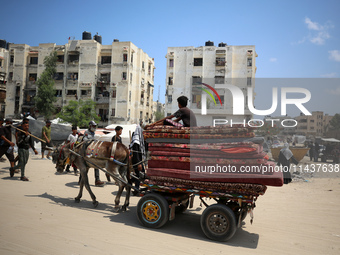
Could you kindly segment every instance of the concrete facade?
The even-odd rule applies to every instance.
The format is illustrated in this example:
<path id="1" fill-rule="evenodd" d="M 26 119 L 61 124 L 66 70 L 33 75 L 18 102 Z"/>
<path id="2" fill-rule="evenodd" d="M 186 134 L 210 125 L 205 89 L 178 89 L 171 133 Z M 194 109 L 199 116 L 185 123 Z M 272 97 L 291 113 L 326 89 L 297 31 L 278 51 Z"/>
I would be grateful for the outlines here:
<path id="1" fill-rule="evenodd" d="M 8 72 L 7 70 L 8 66 L 8 51 L 4 45 L 3 44 L 4 48 L 0 47 L 0 117 L 4 117 L 5 116 L 6 102 L 6 89 L 7 85 L 6 76 Z M 5 43 L 5 42 L 3 39 L 2 41 Z"/>
<path id="2" fill-rule="evenodd" d="M 325 114 L 321 111 L 314 111 L 311 116 L 307 116 L 303 115 L 295 117 L 295 120 L 299 121 L 296 129 L 296 133 L 299 134 L 317 136 L 323 136 L 328 130 L 330 120 L 334 117 L 327 114 Z"/>
<path id="3" fill-rule="evenodd" d="M 188 107 L 193 110 L 197 119 L 198 125 L 212 125 L 214 119 L 225 119 L 230 122 L 231 118 L 233 122 L 247 120 L 252 118 L 252 114 L 245 103 L 245 108 L 244 115 L 233 115 L 233 98 L 231 92 L 227 89 L 223 88 L 224 84 L 234 85 L 241 89 L 247 103 L 247 89 L 250 88 L 254 91 L 255 72 L 256 73 L 255 59 L 257 55 L 255 51 L 255 46 L 229 46 L 223 43 L 219 43 L 219 47 L 215 46 L 209 41 L 206 46 L 196 47 L 169 47 L 167 51 L 166 95 L 165 106 L 165 114 L 169 115 L 178 110 L 177 98 L 182 95 L 188 96 L 189 100 Z M 215 95 L 216 105 L 208 95 L 207 99 L 207 115 L 201 115 L 202 99 L 202 90 L 195 88 L 203 82 L 215 88 L 222 101 L 222 106 Z M 254 102 L 254 92 L 252 100 Z"/>
<path id="4" fill-rule="evenodd" d="M 57 100 L 56 105 L 59 110 L 71 100 L 93 100 L 96 104 L 96 112 L 101 118 L 99 125 L 103 126 L 111 124 L 128 124 L 139 123 L 142 119 L 145 124 L 153 118 L 154 60 L 131 42 L 120 42 L 116 40 L 110 45 L 103 45 L 95 40 L 89 39 L 87 40 L 70 40 L 64 45 L 57 45 L 53 43 L 43 43 L 35 47 L 24 44 L 11 44 L 8 50 L 6 76 L 7 84 L 6 107 L 5 116 L 14 116 L 27 111 L 34 114 L 34 99 L 37 89 L 35 83 L 45 68 L 43 63 L 45 57 L 49 55 L 52 51 L 56 51 L 58 56 L 57 71 L 55 78 L 55 85 Z"/>

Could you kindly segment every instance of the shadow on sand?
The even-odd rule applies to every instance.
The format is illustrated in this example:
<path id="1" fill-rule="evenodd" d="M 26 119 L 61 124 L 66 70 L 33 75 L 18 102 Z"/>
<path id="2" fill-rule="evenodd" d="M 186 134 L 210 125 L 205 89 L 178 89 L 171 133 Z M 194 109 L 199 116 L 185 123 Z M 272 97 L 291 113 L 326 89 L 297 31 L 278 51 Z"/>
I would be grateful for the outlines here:
<path id="1" fill-rule="evenodd" d="M 142 226 L 139 222 L 137 216 L 137 206 L 130 206 L 126 212 L 118 213 L 113 212 L 114 204 L 99 203 L 98 207 L 94 208 L 92 202 L 83 198 L 79 204 L 75 202 L 74 198 L 64 198 L 51 195 L 47 193 L 44 193 L 40 195 L 25 195 L 28 197 L 38 197 L 48 199 L 54 204 L 62 206 L 66 206 L 83 210 L 85 210 L 101 214 L 106 218 L 113 222 L 119 223 L 138 228 L 142 228 L 146 231 L 152 231 L 164 233 L 172 235 L 195 239 L 207 242 L 220 243 L 216 241 L 210 240 L 203 233 L 200 226 L 200 214 L 193 213 L 196 211 L 202 211 L 201 207 L 189 209 L 184 213 L 180 214 L 176 214 L 176 218 L 172 221 L 168 222 L 160 229 L 152 229 Z M 258 234 L 248 232 L 244 228 L 245 223 L 243 221 L 242 226 L 244 227 L 238 228 L 233 238 L 224 244 L 229 246 L 249 248 L 250 249 L 257 249 L 259 238 Z M 76 183 L 70 183 L 66 186 L 75 187 Z M 122 197 L 126 196 L 122 193 Z M 114 195 L 116 192 L 112 192 Z"/>

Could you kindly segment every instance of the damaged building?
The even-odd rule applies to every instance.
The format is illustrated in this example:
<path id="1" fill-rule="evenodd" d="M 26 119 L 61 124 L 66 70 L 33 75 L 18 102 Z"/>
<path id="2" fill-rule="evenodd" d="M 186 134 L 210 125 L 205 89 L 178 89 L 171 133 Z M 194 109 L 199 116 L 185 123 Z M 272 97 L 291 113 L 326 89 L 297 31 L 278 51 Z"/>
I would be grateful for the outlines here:
<path id="1" fill-rule="evenodd" d="M 109 45 L 102 45 L 102 36 L 96 35 L 92 38 L 91 33 L 85 31 L 82 35 L 82 40 L 70 40 L 64 45 L 57 45 L 53 43 L 42 43 L 37 46 L 31 46 L 24 44 L 10 44 L 0 54 L 1 65 L 4 67 L 0 74 L 6 87 L 6 107 L 3 112 L 5 116 L 17 116 L 25 112 L 35 113 L 34 100 L 37 92 L 36 81 L 44 70 L 44 58 L 53 51 L 57 51 L 57 71 L 54 77 L 57 101 L 55 105 L 59 111 L 71 100 L 93 100 L 96 104 L 96 111 L 101 120 L 99 125 L 104 126 L 110 124 L 129 124 L 142 122 L 147 123 L 151 121 L 153 117 L 154 60 L 139 48 L 131 42 L 121 42 L 116 39 Z M 1 83 L 0 85 L 0 103 L 1 99 Z"/>

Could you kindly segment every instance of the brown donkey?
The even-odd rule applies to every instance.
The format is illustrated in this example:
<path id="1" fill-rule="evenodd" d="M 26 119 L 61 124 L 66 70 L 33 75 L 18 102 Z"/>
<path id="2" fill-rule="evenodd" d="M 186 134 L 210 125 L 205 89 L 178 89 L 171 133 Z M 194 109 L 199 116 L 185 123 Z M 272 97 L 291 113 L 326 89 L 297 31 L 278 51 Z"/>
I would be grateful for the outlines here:
<path id="1" fill-rule="evenodd" d="M 105 168 L 108 172 L 112 173 L 115 177 L 124 181 L 127 183 L 130 179 L 130 170 L 129 150 L 124 144 L 117 142 L 106 142 L 95 140 L 91 140 L 80 143 L 73 148 L 73 151 L 80 155 L 80 157 L 70 152 L 73 145 L 72 144 L 60 145 L 53 153 L 52 157 L 58 172 L 62 172 L 64 168 L 66 159 L 69 157 L 71 162 L 79 169 L 81 176 L 79 195 L 75 198 L 75 202 L 79 203 L 82 196 L 84 185 L 92 199 L 94 207 L 97 207 L 98 202 L 90 187 L 88 177 L 88 172 L 89 168 Z M 115 200 L 115 211 L 126 211 L 129 204 L 130 194 L 131 187 L 122 183 L 121 181 L 116 181 L 119 187 Z M 119 204 L 121 195 L 124 189 L 126 186 L 126 197 L 124 205 L 120 209 Z"/>

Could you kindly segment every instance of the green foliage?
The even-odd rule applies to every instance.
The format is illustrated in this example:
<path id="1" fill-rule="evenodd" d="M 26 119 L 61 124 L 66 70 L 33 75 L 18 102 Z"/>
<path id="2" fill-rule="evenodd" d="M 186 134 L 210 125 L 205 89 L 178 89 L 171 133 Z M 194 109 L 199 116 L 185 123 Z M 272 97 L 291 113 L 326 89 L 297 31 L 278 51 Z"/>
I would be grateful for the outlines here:
<path id="1" fill-rule="evenodd" d="M 95 108 L 96 104 L 94 101 L 90 100 L 84 100 L 86 101 L 81 100 L 77 101 L 71 100 L 68 105 L 64 106 L 61 111 L 58 115 L 58 117 L 64 121 L 80 127 L 88 127 L 88 124 L 91 120 L 98 121 L 100 120 L 100 118 L 96 113 Z"/>
<path id="2" fill-rule="evenodd" d="M 280 131 L 276 124 L 275 123 L 272 127 L 272 123 L 266 122 L 265 121 L 263 126 L 256 129 L 256 134 L 260 136 L 270 136 L 277 135 Z M 261 123 L 256 123 L 257 126 L 261 125 L 259 124 Z"/>
<path id="3" fill-rule="evenodd" d="M 333 118 L 331 119 L 329 125 L 330 123 L 330 129 L 333 130 L 337 130 L 335 129 L 339 130 L 340 128 L 340 114 L 336 113 L 338 114 L 335 114 Z"/>
<path id="4" fill-rule="evenodd" d="M 164 118 L 164 113 L 159 111 L 157 111 L 154 113 L 155 117 L 155 121 L 158 121 Z"/>
<path id="5" fill-rule="evenodd" d="M 48 119 L 53 114 L 55 110 L 54 103 L 57 100 L 55 95 L 54 80 L 54 76 L 56 72 L 57 53 L 54 50 L 50 55 L 45 57 L 44 61 L 45 69 L 37 80 L 36 84 L 38 88 L 37 96 L 35 98 L 35 105 L 37 109 L 41 115 L 45 116 L 45 119 Z"/>

